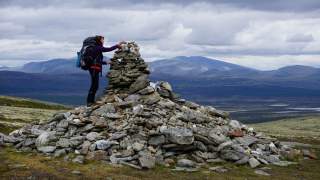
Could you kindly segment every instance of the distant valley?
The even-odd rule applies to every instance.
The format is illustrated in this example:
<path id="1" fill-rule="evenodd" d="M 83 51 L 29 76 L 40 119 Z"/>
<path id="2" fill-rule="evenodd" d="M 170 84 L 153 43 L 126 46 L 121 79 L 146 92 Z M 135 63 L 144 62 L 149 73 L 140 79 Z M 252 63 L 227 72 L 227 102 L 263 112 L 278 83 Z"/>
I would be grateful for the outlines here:
<path id="1" fill-rule="evenodd" d="M 320 68 L 296 65 L 284 67 L 277 70 L 267 71 L 262 71 L 222 61 L 207 58 L 199 56 L 192 56 L 190 57 L 180 56 L 170 59 L 166 59 L 150 62 L 149 67 L 151 71 L 151 81 L 158 81 L 162 80 L 170 82 L 173 86 L 174 90 L 184 98 L 192 100 L 200 103 L 218 106 L 231 111 L 236 118 L 251 121 L 256 121 L 257 117 L 263 120 L 268 120 L 275 114 L 275 117 L 281 116 L 289 116 L 295 114 L 301 114 L 301 112 L 317 114 L 317 111 L 297 110 L 293 114 L 292 110 L 285 108 L 315 108 L 320 107 L 320 81 Z M 22 67 L 12 68 L 2 67 L 0 70 L 0 94 L 27 97 L 66 104 L 77 105 L 85 103 L 85 98 L 89 85 L 89 79 L 88 72 L 83 71 L 75 67 L 75 59 L 55 59 L 47 61 L 28 63 Z M 286 103 L 292 105 L 289 107 L 274 107 L 270 109 L 271 105 L 277 103 Z M 100 87 L 100 93 L 102 93 L 103 88 L 107 86 L 107 80 L 102 76 Z M 279 111 L 284 112 L 288 111 L 288 113 L 275 113 Z M 250 108 L 254 114 L 252 116 Z M 274 114 L 267 114 L 270 112 Z"/>

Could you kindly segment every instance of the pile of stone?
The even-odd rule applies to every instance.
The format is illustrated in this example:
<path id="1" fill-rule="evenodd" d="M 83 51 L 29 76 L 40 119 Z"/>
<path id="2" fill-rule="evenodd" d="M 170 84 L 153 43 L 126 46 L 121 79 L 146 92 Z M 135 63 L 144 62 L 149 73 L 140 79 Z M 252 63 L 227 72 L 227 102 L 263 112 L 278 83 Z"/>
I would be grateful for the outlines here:
<path id="1" fill-rule="evenodd" d="M 48 155 L 69 157 L 70 153 L 76 156 L 71 161 L 81 163 L 87 160 L 99 160 L 114 164 L 124 164 L 138 169 L 147 168 L 152 168 L 157 164 L 169 166 L 176 165 L 176 170 L 195 170 L 201 165 L 212 162 L 230 161 L 239 164 L 247 164 L 254 168 L 262 164 L 283 164 L 282 158 L 293 150 L 289 147 L 282 144 L 275 139 L 268 137 L 237 121 L 230 119 L 228 113 L 217 110 L 210 106 L 203 106 L 177 97 L 173 92 L 171 85 L 167 82 L 151 83 L 148 78 L 149 71 L 147 65 L 140 56 L 138 46 L 134 43 L 126 43 L 123 48 L 117 51 L 112 59 L 110 71 L 107 75 L 109 79 L 109 86 L 104 96 L 94 105 L 90 107 L 81 106 L 69 112 L 57 114 L 46 122 L 41 124 L 37 123 L 30 124 L 18 130 L 13 131 L 9 136 L 0 135 L 0 143 L 8 145 L 12 145 L 22 151 L 34 151 Z"/>
<path id="2" fill-rule="evenodd" d="M 131 94 L 135 92 L 148 86 L 149 84 L 148 74 L 150 74 L 150 72 L 147 65 L 141 57 L 139 52 L 139 48 L 133 41 L 128 43 L 122 43 L 120 48 L 110 60 L 111 61 L 110 70 L 107 75 L 109 79 L 109 84 L 107 90 L 108 93 L 112 92 L 115 93 L 129 93 Z"/>

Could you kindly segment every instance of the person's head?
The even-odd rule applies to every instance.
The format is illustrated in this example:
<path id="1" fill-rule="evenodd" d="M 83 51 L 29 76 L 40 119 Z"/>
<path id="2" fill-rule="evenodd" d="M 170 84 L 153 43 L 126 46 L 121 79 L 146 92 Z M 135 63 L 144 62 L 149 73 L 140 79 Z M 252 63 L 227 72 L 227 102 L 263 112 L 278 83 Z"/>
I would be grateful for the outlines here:
<path id="1" fill-rule="evenodd" d="M 105 44 L 104 43 L 104 37 L 99 35 L 96 36 L 96 41 L 101 45 Z"/>

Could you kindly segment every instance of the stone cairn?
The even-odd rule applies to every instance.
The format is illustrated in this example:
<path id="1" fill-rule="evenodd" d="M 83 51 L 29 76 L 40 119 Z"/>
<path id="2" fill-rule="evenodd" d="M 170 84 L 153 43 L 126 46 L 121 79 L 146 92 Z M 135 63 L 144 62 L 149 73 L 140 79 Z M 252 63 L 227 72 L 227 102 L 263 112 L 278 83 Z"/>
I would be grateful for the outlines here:
<path id="1" fill-rule="evenodd" d="M 103 97 L 94 105 L 90 107 L 81 106 L 65 113 L 59 113 L 43 123 L 36 122 L 14 131 L 8 135 L 0 134 L 0 145 L 11 145 L 22 151 L 37 152 L 57 157 L 63 156 L 67 159 L 79 163 L 83 163 L 87 160 L 96 160 L 103 161 L 113 164 L 124 164 L 138 169 L 147 168 L 152 168 L 157 164 L 168 166 L 175 166 L 177 170 L 184 170 L 193 171 L 207 163 L 229 161 L 239 164 L 247 164 L 253 168 L 263 164 L 283 164 L 283 160 L 293 149 L 281 143 L 275 139 L 264 135 L 235 120 L 231 120 L 227 113 L 210 106 L 203 106 L 180 98 L 173 93 L 171 85 L 167 82 L 152 83 L 148 78 L 150 72 L 147 65 L 141 57 L 139 51 L 139 47 L 133 42 L 122 44 L 122 48 L 116 52 L 111 60 L 110 72 L 106 75 L 109 79 L 109 85 Z"/>

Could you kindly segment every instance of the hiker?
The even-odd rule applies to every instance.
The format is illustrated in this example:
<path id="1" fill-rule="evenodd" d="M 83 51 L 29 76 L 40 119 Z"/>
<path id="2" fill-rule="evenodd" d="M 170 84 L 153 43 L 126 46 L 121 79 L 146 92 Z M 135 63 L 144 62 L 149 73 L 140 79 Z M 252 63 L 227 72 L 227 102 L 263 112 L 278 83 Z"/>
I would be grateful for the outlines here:
<path id="1" fill-rule="evenodd" d="M 103 46 L 104 42 L 104 37 L 102 36 L 95 36 L 96 45 L 91 48 L 92 49 L 86 54 L 94 59 L 94 63 L 93 61 L 88 68 L 91 78 L 91 85 L 88 93 L 87 100 L 87 106 L 91 106 L 95 101 L 95 95 L 98 89 L 99 85 L 99 74 L 102 73 L 102 65 L 106 65 L 109 63 L 105 61 L 103 61 L 103 52 L 109 52 L 114 50 L 118 48 L 120 48 L 120 43 L 110 47 L 105 47 Z"/>

